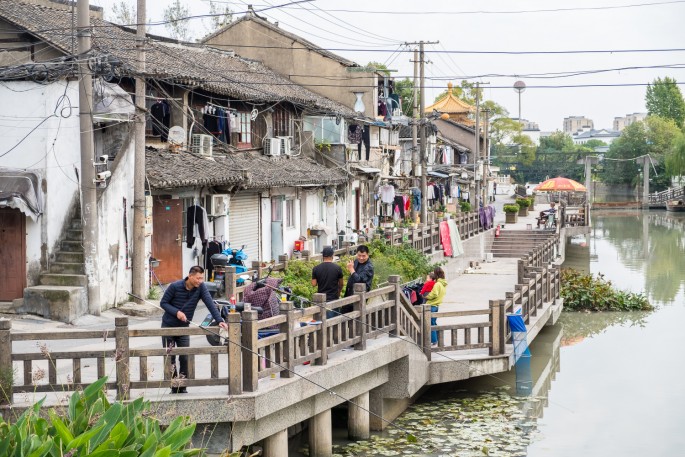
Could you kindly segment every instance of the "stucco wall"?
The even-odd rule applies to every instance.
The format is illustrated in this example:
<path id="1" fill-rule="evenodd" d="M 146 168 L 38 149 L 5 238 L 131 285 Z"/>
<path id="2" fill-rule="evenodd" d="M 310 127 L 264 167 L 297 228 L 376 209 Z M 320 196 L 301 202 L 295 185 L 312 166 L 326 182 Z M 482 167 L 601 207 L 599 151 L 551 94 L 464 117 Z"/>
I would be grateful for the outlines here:
<path id="1" fill-rule="evenodd" d="M 26 247 L 28 285 L 35 285 L 41 268 L 41 250 L 45 250 L 45 259 L 49 258 L 60 240 L 64 226 L 64 219 L 78 195 L 78 183 L 76 170 L 80 169 L 78 101 L 78 90 L 76 82 L 67 83 L 62 81 L 46 85 L 22 81 L 18 82 L 5 82 L 0 88 L 0 149 L 4 152 L 14 148 L 0 159 L 0 166 L 22 168 L 39 172 L 44 180 L 43 213 L 36 223 L 27 217 L 27 234 Z M 62 102 L 56 110 L 56 102 L 63 94 Z"/>
<path id="2" fill-rule="evenodd" d="M 352 92 L 351 86 L 357 86 L 364 94 L 362 99 L 366 108 L 365 115 L 371 117 L 375 116 L 377 97 L 375 88 L 377 83 L 375 74 L 367 72 L 351 72 L 341 63 L 305 48 L 297 42 L 253 21 L 242 21 L 208 40 L 206 44 L 225 50 L 234 50 L 238 55 L 260 61 L 282 75 L 311 90 L 353 109 L 356 98 Z"/>

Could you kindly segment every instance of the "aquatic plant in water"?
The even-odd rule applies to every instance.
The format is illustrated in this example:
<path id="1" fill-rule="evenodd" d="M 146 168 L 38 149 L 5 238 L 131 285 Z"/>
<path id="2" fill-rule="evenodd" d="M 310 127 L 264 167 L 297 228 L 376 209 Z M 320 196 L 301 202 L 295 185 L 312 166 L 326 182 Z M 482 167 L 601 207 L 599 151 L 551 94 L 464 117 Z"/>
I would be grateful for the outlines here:
<path id="1" fill-rule="evenodd" d="M 604 275 L 600 273 L 595 276 L 572 269 L 563 269 L 561 277 L 561 295 L 564 299 L 564 310 L 573 311 L 645 311 L 654 309 L 645 295 L 626 291 L 615 288 L 611 281 L 604 279 Z"/>
<path id="2" fill-rule="evenodd" d="M 361 456 L 448 456 L 473 457 L 491 456 L 510 457 L 525 456 L 529 445 L 535 434 L 535 419 L 527 417 L 522 408 L 526 403 L 542 401 L 535 397 L 514 397 L 504 392 L 484 393 L 475 397 L 452 398 L 413 405 L 403 414 L 381 435 L 374 435 L 368 440 L 361 441 L 342 446 L 334 446 L 334 456 L 342 457 Z M 407 431 L 417 438 L 415 442 L 406 439 Z"/>

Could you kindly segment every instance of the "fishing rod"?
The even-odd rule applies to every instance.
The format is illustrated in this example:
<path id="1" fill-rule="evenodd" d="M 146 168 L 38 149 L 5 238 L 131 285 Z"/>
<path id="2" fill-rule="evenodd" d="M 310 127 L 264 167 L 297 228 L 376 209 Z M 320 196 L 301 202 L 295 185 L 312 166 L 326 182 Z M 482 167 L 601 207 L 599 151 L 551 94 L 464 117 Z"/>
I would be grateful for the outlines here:
<path id="1" fill-rule="evenodd" d="M 262 355 L 257 351 L 251 349 L 237 342 L 232 341 L 227 337 L 222 336 L 212 331 L 207 328 L 188 320 L 184 321 L 198 327 L 211 334 L 223 339 L 229 343 L 240 347 L 241 349 L 259 357 L 282 369 L 316 386 L 330 394 L 343 400 L 379 419 L 387 424 L 392 425 L 406 434 L 408 442 L 416 442 L 416 437 L 407 429 L 398 425 L 394 422 L 386 419 L 380 415 L 346 398 L 334 391 L 308 378 L 281 364 Z M 141 301 L 142 302 L 163 310 L 167 312 L 160 306 L 127 291 L 128 295 Z"/>

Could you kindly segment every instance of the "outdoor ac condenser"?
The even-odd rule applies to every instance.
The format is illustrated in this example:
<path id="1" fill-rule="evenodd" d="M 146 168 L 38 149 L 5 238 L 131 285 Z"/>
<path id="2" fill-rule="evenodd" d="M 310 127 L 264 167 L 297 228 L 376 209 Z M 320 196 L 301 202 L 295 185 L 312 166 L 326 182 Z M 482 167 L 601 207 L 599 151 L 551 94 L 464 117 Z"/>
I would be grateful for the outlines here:
<path id="1" fill-rule="evenodd" d="M 279 138 L 266 138 L 263 143 L 263 147 L 264 155 L 271 156 L 277 156 L 281 155 L 281 143 Z"/>
<path id="2" fill-rule="evenodd" d="M 198 154 L 205 155 L 211 157 L 213 153 L 213 138 L 211 135 L 199 134 L 193 134 L 191 140 L 191 152 Z"/>
<path id="3" fill-rule="evenodd" d="M 277 137 L 279 141 L 280 154 L 284 155 L 290 155 L 291 153 L 292 141 L 292 137 L 286 136 L 282 137 Z"/>
<path id="4" fill-rule="evenodd" d="M 212 195 L 211 204 L 210 211 L 211 209 L 211 216 L 217 217 L 221 216 L 225 216 L 228 214 L 229 202 L 229 196 L 225 194 L 216 194 Z"/>

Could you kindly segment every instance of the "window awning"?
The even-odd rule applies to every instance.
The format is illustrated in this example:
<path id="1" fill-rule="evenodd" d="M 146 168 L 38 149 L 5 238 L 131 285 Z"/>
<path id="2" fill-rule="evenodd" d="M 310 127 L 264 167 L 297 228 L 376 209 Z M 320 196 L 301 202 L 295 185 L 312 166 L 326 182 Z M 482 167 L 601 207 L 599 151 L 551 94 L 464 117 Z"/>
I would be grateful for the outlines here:
<path id="1" fill-rule="evenodd" d="M 8 207 L 18 209 L 35 221 L 43 211 L 42 202 L 41 177 L 35 172 L 0 168 L 0 207 Z"/>
<path id="2" fill-rule="evenodd" d="M 448 178 L 449 176 L 448 174 L 435 171 L 428 171 L 427 174 L 429 176 L 440 178 Z"/>
<path id="3" fill-rule="evenodd" d="M 364 173 L 371 174 L 376 174 L 381 172 L 381 170 L 377 168 L 369 167 L 365 167 L 358 165 L 352 165 L 351 168 L 355 169 Z"/>

